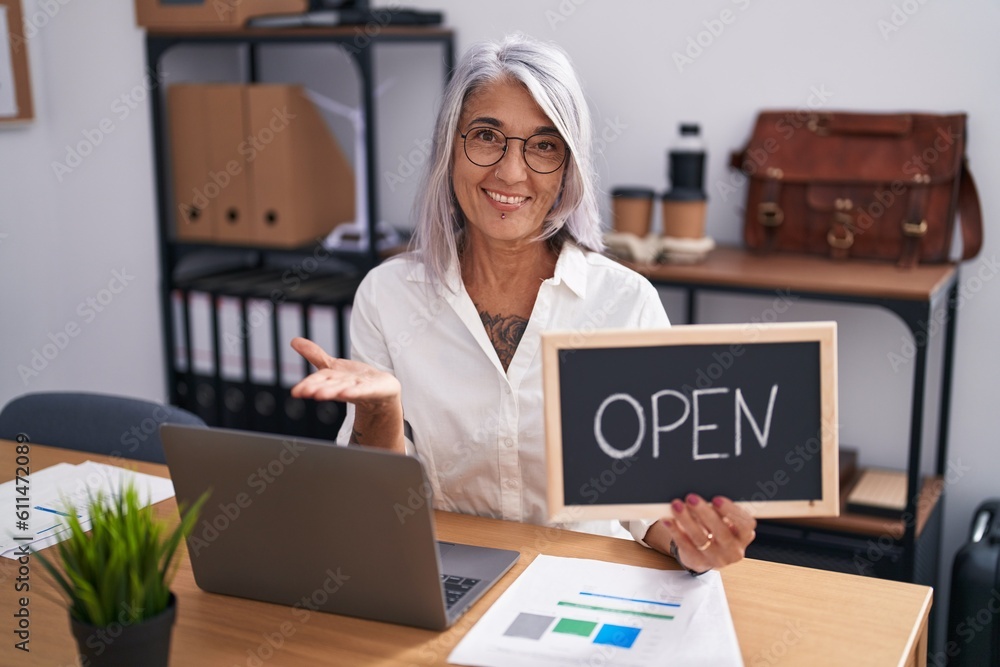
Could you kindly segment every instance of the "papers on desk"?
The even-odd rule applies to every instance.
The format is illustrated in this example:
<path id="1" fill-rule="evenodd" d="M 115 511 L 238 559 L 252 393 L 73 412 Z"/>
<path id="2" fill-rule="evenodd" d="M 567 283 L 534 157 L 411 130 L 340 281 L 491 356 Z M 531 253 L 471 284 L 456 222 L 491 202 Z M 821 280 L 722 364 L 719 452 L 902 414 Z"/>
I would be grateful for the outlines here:
<path id="1" fill-rule="evenodd" d="M 31 551 L 37 551 L 66 539 L 70 534 L 63 521 L 69 506 L 85 509 L 89 498 L 100 492 L 107 497 L 117 495 L 117 491 L 130 482 L 134 483 L 141 500 L 152 505 L 175 495 L 171 480 L 108 465 L 87 461 L 77 465 L 62 463 L 32 473 L 28 478 L 29 517 L 27 531 L 12 532 L 10 528 L 0 531 L 0 555 L 13 559 L 21 555 L 17 550 L 26 543 Z M 23 494 L 16 491 L 17 479 L 0 485 L 0 508 L 12 515 Z M 90 518 L 84 512 L 79 514 L 84 531 L 90 529 Z M 23 541 L 24 537 L 32 537 L 31 541 Z"/>
<path id="2" fill-rule="evenodd" d="M 449 663 L 479 667 L 499 667 L 515 664 L 520 667 L 593 664 L 622 666 L 667 665 L 744 666 L 719 572 L 712 571 L 696 578 L 683 571 L 666 571 L 590 560 L 539 555 L 486 613 L 450 654 Z"/>

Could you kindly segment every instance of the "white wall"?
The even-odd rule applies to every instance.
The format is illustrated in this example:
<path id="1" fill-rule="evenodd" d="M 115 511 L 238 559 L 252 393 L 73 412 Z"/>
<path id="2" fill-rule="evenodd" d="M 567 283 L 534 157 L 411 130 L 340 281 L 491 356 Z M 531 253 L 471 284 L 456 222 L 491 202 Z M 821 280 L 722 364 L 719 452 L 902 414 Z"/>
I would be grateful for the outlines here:
<path id="1" fill-rule="evenodd" d="M 820 101 L 830 109 L 967 111 L 970 115 L 969 159 L 980 186 L 987 241 L 981 256 L 963 267 L 963 283 L 968 293 L 959 313 L 950 456 L 960 473 L 948 487 L 941 581 L 946 583 L 952 555 L 964 539 L 970 514 L 981 498 L 1000 494 L 999 412 L 993 403 L 998 367 L 993 347 L 1000 321 L 1000 281 L 994 281 L 1000 194 L 990 185 L 1000 179 L 1000 132 L 995 127 L 1000 75 L 999 5 L 991 1 L 847 0 L 812 2 L 746 0 L 676 3 L 654 1 L 520 0 L 486 3 L 451 0 L 407 0 L 406 6 L 445 10 L 448 23 L 456 29 L 458 52 L 474 41 L 517 30 L 561 44 L 572 56 L 590 97 L 598 131 L 606 136 L 601 169 L 604 189 L 624 184 L 665 187 L 665 152 L 680 120 L 700 121 L 708 144 L 710 196 L 708 232 L 721 242 L 739 242 L 741 194 L 723 198 L 717 184 L 728 179 L 727 154 L 747 139 L 756 110 L 766 107 L 800 108 Z M 135 27 L 131 3 L 108 0 L 24 0 L 26 13 L 40 27 L 28 46 L 38 118 L 26 129 L 0 131 L 0 281 L 4 316 L 0 320 L 0 404 L 29 389 L 91 389 L 162 399 L 165 395 L 162 364 L 149 114 L 146 100 L 142 32 Z M 796 303 L 785 319 L 839 319 L 843 442 L 861 446 L 863 465 L 905 466 L 911 367 L 891 368 L 888 355 L 904 348 L 905 328 L 894 317 L 876 309 Z M 381 150 L 383 186 L 430 130 L 408 122 L 412 109 L 399 101 L 398 91 L 412 89 L 415 79 L 403 77 L 395 99 L 379 115 L 394 122 Z M 745 320 L 762 314 L 769 299 L 717 298 L 705 301 L 704 320 Z M 66 161 L 66 146 L 80 142 L 103 122 L 114 127 L 72 173 L 55 174 L 51 163 Z M 72 323 L 80 330 L 37 375 L 22 379 L 17 366 L 30 367 L 33 354 Z M 386 197 L 384 209 L 393 220 L 405 216 L 416 178 Z M 689 64 L 679 69 L 673 58 L 711 26 L 718 32 Z M 103 293 L 117 269 L 133 276 L 120 294 Z M 112 296 L 102 312 L 89 314 L 85 299 Z M 667 295 L 668 308 L 679 321 L 678 298 Z M 730 24 L 714 23 L 728 9 Z M 135 110 L 121 100 L 122 95 L 136 99 Z M 399 64 L 403 59 L 394 54 L 384 61 Z M 899 30 L 883 31 L 896 18 Z"/>
<path id="2" fill-rule="evenodd" d="M 0 281 L 4 316 L 0 320 L 0 401 L 26 391 L 49 389 L 93 389 L 156 398 L 165 396 L 157 291 L 158 278 L 150 131 L 142 32 L 135 27 L 132 4 L 124 2 L 36 2 L 22 2 L 26 17 L 38 28 L 29 40 L 29 60 L 37 119 L 26 128 L 0 130 L 0 234 Z M 32 368 L 32 356 L 68 327 L 78 335 L 65 339 L 65 349 L 47 350 L 54 359 L 36 359 L 37 373 L 22 379 L 17 367 Z M 67 145 L 97 144 L 69 173 L 56 174 L 51 163 L 67 161 Z M 115 282 L 116 295 L 108 289 L 116 271 L 123 271 L 128 284 Z M 100 313 L 86 302 L 87 298 L 104 300 Z M 51 18 L 41 9 L 47 5 Z"/>

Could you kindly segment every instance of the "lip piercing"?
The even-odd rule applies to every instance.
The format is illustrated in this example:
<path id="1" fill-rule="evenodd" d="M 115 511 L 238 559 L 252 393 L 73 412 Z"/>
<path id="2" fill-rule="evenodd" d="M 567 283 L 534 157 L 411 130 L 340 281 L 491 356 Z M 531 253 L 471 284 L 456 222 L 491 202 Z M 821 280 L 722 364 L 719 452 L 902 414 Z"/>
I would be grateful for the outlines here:
<path id="1" fill-rule="evenodd" d="M 499 179 L 499 169 L 497 169 L 494 174 L 497 179 Z M 505 219 L 506 218 L 505 213 L 501 213 L 501 219 Z"/>

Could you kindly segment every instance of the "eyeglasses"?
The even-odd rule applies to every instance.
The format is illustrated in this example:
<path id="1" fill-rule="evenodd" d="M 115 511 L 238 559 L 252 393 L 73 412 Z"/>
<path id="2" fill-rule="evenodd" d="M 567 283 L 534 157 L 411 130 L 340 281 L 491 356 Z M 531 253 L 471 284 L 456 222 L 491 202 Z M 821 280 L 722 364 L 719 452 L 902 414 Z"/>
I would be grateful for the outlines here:
<path id="1" fill-rule="evenodd" d="M 522 152 L 526 165 L 537 173 L 546 174 L 554 172 L 560 168 L 565 161 L 568 149 L 564 140 L 559 135 L 544 133 L 535 134 L 527 138 L 508 137 L 493 127 L 475 127 L 460 135 L 464 142 L 464 151 L 469 160 L 477 166 L 488 167 L 498 163 L 506 154 L 509 140 L 515 139 L 522 142 Z"/>

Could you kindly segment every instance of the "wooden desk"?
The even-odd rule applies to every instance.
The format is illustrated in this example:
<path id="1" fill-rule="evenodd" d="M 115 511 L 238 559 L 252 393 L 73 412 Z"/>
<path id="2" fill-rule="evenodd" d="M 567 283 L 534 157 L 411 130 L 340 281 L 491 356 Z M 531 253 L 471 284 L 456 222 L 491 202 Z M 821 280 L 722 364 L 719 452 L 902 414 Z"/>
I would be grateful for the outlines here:
<path id="1" fill-rule="evenodd" d="M 440 512 L 436 516 L 439 538 L 519 550 L 523 558 L 454 628 L 442 633 L 317 612 L 304 619 L 288 607 L 205 593 L 196 587 L 185 550 L 173 588 L 179 599 L 178 618 L 173 634 L 172 664 L 177 666 L 220 665 L 432 665 L 446 664 L 448 654 L 469 628 L 539 553 L 568 557 L 580 557 L 674 570 L 673 561 L 633 542 L 522 524 Z M 808 665 L 814 667 L 853 665 L 926 665 L 927 624 L 933 591 L 926 587 L 749 560 L 723 570 L 723 580 L 746 665 Z M 30 563 L 31 654 L 14 650 L 12 615 L 17 599 L 13 586 L 19 564 L 4 558 L 0 565 L 0 665 L 74 665 L 74 645 L 64 604 L 38 562 Z M 76 464 L 89 458 L 82 453 L 31 445 L 31 469 L 35 471 L 63 460 Z M 14 478 L 14 443 L 0 441 L 0 482 Z M 157 514 L 177 521 L 174 499 L 158 504 Z M 139 471 L 167 477 L 164 465 L 134 463 Z M 4 525 L 14 522 L 12 508 L 2 508 Z M 91 460 L 115 463 L 92 455 Z"/>

